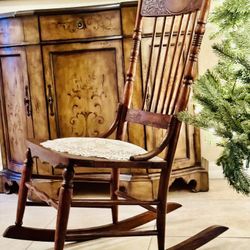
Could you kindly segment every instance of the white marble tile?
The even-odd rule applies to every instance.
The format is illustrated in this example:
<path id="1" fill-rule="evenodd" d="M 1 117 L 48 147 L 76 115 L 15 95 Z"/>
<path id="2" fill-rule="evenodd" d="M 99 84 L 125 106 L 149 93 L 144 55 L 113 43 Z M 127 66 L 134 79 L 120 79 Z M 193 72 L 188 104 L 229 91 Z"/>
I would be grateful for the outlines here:
<path id="1" fill-rule="evenodd" d="M 221 224 L 231 228 L 218 238 L 200 248 L 210 250 L 214 249 L 219 250 L 248 250 L 250 239 L 250 197 L 245 197 L 234 192 L 223 179 L 213 178 L 210 182 L 210 191 L 202 193 L 194 193 L 187 191 L 170 192 L 169 200 L 181 203 L 183 207 L 169 214 L 166 219 L 168 223 L 166 236 L 166 247 L 173 245 L 214 224 Z M 124 249 L 137 250 L 143 249 L 153 250 L 157 249 L 157 240 L 155 236 L 150 237 L 105 238 L 92 241 L 77 243 L 66 243 L 65 249 L 74 250 L 82 249 L 95 250 L 103 249 L 108 250 Z M 109 209 L 90 209 L 72 208 L 69 221 L 69 228 L 89 227 L 111 222 L 111 213 Z M 56 220 L 56 210 L 46 207 L 27 207 L 24 220 L 24 225 L 46 228 L 54 228 Z M 2 234 L 6 227 L 14 223 L 17 203 L 17 196 L 0 194 L 0 233 Z M 9 239 L 0 237 L 0 249 L 3 250 L 52 250 L 54 244 L 43 242 L 33 242 Z M 131 206 L 120 207 L 120 220 L 144 211 L 143 208 Z M 105 197 L 105 191 L 99 194 L 90 190 L 85 196 L 89 198 L 98 196 Z M 151 222 L 142 227 L 145 229 L 153 229 L 156 222 Z"/>
<path id="2" fill-rule="evenodd" d="M 91 241 L 75 243 L 66 243 L 64 249 L 71 250 L 79 250 L 83 249 L 92 250 L 142 250 L 148 249 L 151 239 L 151 237 L 125 237 L 121 238 L 104 238 Z M 34 242 L 26 249 L 29 250 L 53 250 L 53 243 L 35 242 Z"/>
<path id="3" fill-rule="evenodd" d="M 24 250 L 28 249 L 28 248 L 31 244 L 33 242 L 28 241 L 20 240 L 9 239 L 0 237 L 0 249 L 3 250 Z"/>
<path id="4" fill-rule="evenodd" d="M 217 238 L 200 248 L 202 250 L 237 250 L 249 250 L 250 248 L 250 238 L 240 238 L 234 237 L 236 238 L 229 238 L 219 237 L 221 238 Z"/>
<path id="5" fill-rule="evenodd" d="M 168 234 L 171 236 L 188 236 L 211 225 L 222 225 L 226 226 L 230 228 L 225 234 L 228 236 L 239 236 L 250 237 L 250 222 L 249 224 L 250 217 L 250 202 L 234 201 L 214 201 L 212 202 L 208 201 L 196 201 L 186 201 L 182 202 L 183 207 L 172 213 L 167 216 L 168 226 Z"/>
<path id="6" fill-rule="evenodd" d="M 249 250 L 250 248 L 250 238 L 239 238 L 235 237 L 235 238 L 222 237 L 218 237 L 199 248 L 199 250 Z M 182 237 L 176 236 L 178 237 L 167 237 L 166 240 L 166 246 L 165 248 L 171 247 L 187 239 L 187 237 Z M 153 238 L 149 247 L 147 250 L 158 250 L 158 247 L 156 238 Z"/>

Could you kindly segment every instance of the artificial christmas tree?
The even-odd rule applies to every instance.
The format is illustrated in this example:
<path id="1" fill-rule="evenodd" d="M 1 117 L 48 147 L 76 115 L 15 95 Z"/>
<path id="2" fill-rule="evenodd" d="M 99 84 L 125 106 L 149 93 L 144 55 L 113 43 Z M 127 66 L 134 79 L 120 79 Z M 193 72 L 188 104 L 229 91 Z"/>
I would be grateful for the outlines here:
<path id="1" fill-rule="evenodd" d="M 221 156 L 217 159 L 217 164 L 222 166 L 224 174 L 230 184 L 239 192 L 246 194 L 250 194 L 250 175 L 246 172 L 249 168 L 250 154 L 250 55 L 249 51 L 250 39 L 250 4 L 249 0 L 224 0 L 220 6 L 216 8 L 210 20 L 217 25 L 218 29 L 214 36 L 219 37 L 221 42 L 213 45 L 213 49 L 217 54 L 219 58 L 219 62 L 212 70 L 208 70 L 194 85 L 194 93 L 193 97 L 201 108 L 200 113 L 193 115 L 187 112 L 183 112 L 178 115 L 180 119 L 193 125 L 207 129 L 212 127 L 215 134 L 222 138 L 219 145 L 224 148 Z"/>

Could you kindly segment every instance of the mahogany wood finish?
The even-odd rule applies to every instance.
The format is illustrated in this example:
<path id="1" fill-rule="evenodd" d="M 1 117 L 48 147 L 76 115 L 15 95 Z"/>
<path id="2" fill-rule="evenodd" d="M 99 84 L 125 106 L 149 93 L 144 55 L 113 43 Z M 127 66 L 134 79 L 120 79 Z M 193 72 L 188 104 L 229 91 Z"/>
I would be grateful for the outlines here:
<path id="1" fill-rule="evenodd" d="M 18 226 L 20 226 L 22 225 L 22 221 L 25 209 L 25 204 L 27 199 L 28 189 L 26 185 L 27 182 L 29 182 L 32 174 L 32 166 L 33 162 L 31 154 L 30 149 L 28 149 L 26 155 L 26 160 L 24 164 L 23 172 L 21 180 L 19 193 L 18 198 L 18 203 L 16 216 L 16 220 L 15 224 Z"/>
<path id="2" fill-rule="evenodd" d="M 159 250 L 165 250 L 166 213 L 178 208 L 179 204 L 167 204 L 167 197 L 171 172 L 181 126 L 181 122 L 177 120 L 176 113 L 187 108 L 190 87 L 195 77 L 194 68 L 202 38 L 209 8 L 209 0 L 189 0 L 178 2 L 171 0 L 162 1 L 150 0 L 140 0 L 138 4 L 130 60 L 126 77 L 123 98 L 119 106 L 117 116 L 109 131 L 116 131 L 115 139 L 120 140 L 126 140 L 127 123 L 134 123 L 143 125 L 146 132 L 148 126 L 159 128 L 164 132 L 165 136 L 157 138 L 157 146 L 144 154 L 131 156 L 129 160 L 113 160 L 94 157 L 85 157 L 57 152 L 43 147 L 38 140 L 31 140 L 27 141 L 28 149 L 20 186 L 16 225 L 10 227 L 5 231 L 4 236 L 21 239 L 55 241 L 54 249 L 59 250 L 63 249 L 65 241 L 83 241 L 102 237 L 141 236 L 157 235 Z M 110 199 L 82 199 L 72 200 L 72 195 L 75 166 L 95 168 L 108 168 L 112 169 L 110 181 Z M 160 177 L 157 198 L 149 200 L 138 199 L 119 190 L 120 172 L 123 168 L 149 169 L 160 169 Z M 28 188 L 33 190 L 43 200 L 57 209 L 57 217 L 56 230 L 50 230 L 22 227 L 22 219 L 26 203 Z M 31 174 L 33 162 L 32 157 L 40 159 L 56 166 L 64 166 L 63 179 L 58 202 L 53 200 L 30 183 Z M 113 224 L 83 229 L 67 230 L 67 224 L 71 205 L 78 207 L 86 207 L 111 208 Z M 140 109 L 130 109 L 135 85 L 136 67 L 142 41 L 143 20 L 147 18 L 153 18 L 154 22 L 150 45 L 148 62 L 144 68 L 144 80 L 142 92 L 142 100 Z M 169 249 L 196 249 L 224 232 L 228 228 L 221 226 L 212 226 Z M 119 205 L 138 205 L 144 207 L 148 212 L 135 216 L 124 221 L 119 221 L 118 210 Z M 156 220 L 156 230 L 133 230 L 137 227 L 154 219 Z M 162 161 L 153 157 L 163 153 Z M 56 54 L 54 60 L 62 60 Z M 73 93 L 79 93 L 77 88 Z M 84 62 L 84 66 L 89 64 Z M 108 131 L 106 135 L 112 133 Z M 56 70 L 60 71 L 60 67 Z"/>
<path id="3" fill-rule="evenodd" d="M 71 202 L 73 191 L 73 183 L 74 169 L 72 164 L 69 164 L 65 169 L 63 173 L 63 180 L 64 178 L 62 185 L 60 189 L 59 198 L 58 209 L 56 227 L 55 235 L 54 242 L 55 240 L 55 245 L 54 249 L 57 250 L 63 249 L 64 245 L 64 240 L 66 235 L 69 213 Z"/>
<path id="4" fill-rule="evenodd" d="M 205 244 L 227 230 L 228 229 L 227 227 L 219 226 L 212 226 L 200 232 L 188 239 L 172 247 L 168 248 L 168 250 L 182 250 L 184 249 L 193 250 L 198 248 Z"/>

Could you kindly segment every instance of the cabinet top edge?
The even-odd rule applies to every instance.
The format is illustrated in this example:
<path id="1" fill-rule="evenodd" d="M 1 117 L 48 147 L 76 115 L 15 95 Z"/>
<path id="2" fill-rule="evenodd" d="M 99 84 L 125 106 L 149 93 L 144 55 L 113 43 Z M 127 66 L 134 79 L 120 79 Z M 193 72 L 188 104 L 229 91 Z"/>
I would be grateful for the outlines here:
<path id="1" fill-rule="evenodd" d="M 44 1 L 36 1 L 41 3 L 34 4 L 31 6 L 27 4 L 15 5 L 17 1 L 0 1 L 0 19 L 26 16 L 37 15 L 57 15 L 71 13 L 69 14 L 78 13 L 100 11 L 114 9 L 119 9 L 120 7 L 133 6 L 137 4 L 136 0 L 104 0 L 100 1 L 77 1 L 80 3 L 71 6 L 63 4 L 64 3 L 59 4 L 53 3 L 55 4 L 47 4 L 50 2 Z M 25 1 L 28 2 L 30 1 Z"/>

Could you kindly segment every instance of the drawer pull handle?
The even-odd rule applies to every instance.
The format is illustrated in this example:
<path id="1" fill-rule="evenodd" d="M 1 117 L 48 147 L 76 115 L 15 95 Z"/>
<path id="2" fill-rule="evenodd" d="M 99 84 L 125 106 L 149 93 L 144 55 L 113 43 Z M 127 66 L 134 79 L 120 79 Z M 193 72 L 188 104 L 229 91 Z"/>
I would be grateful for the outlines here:
<path id="1" fill-rule="evenodd" d="M 86 29 L 87 27 L 85 22 L 84 19 L 79 19 L 76 24 L 77 29 Z"/>
<path id="2" fill-rule="evenodd" d="M 31 99 L 30 101 L 28 86 L 25 86 L 25 91 L 24 102 L 26 113 L 26 114 L 28 117 L 31 116 L 32 113 L 31 108 Z"/>
<path id="3" fill-rule="evenodd" d="M 48 85 L 48 100 L 47 98 L 48 102 L 48 106 L 50 111 L 50 115 L 53 116 L 54 116 L 54 100 L 52 94 L 52 90 L 50 89 L 52 89 L 51 85 Z"/>

